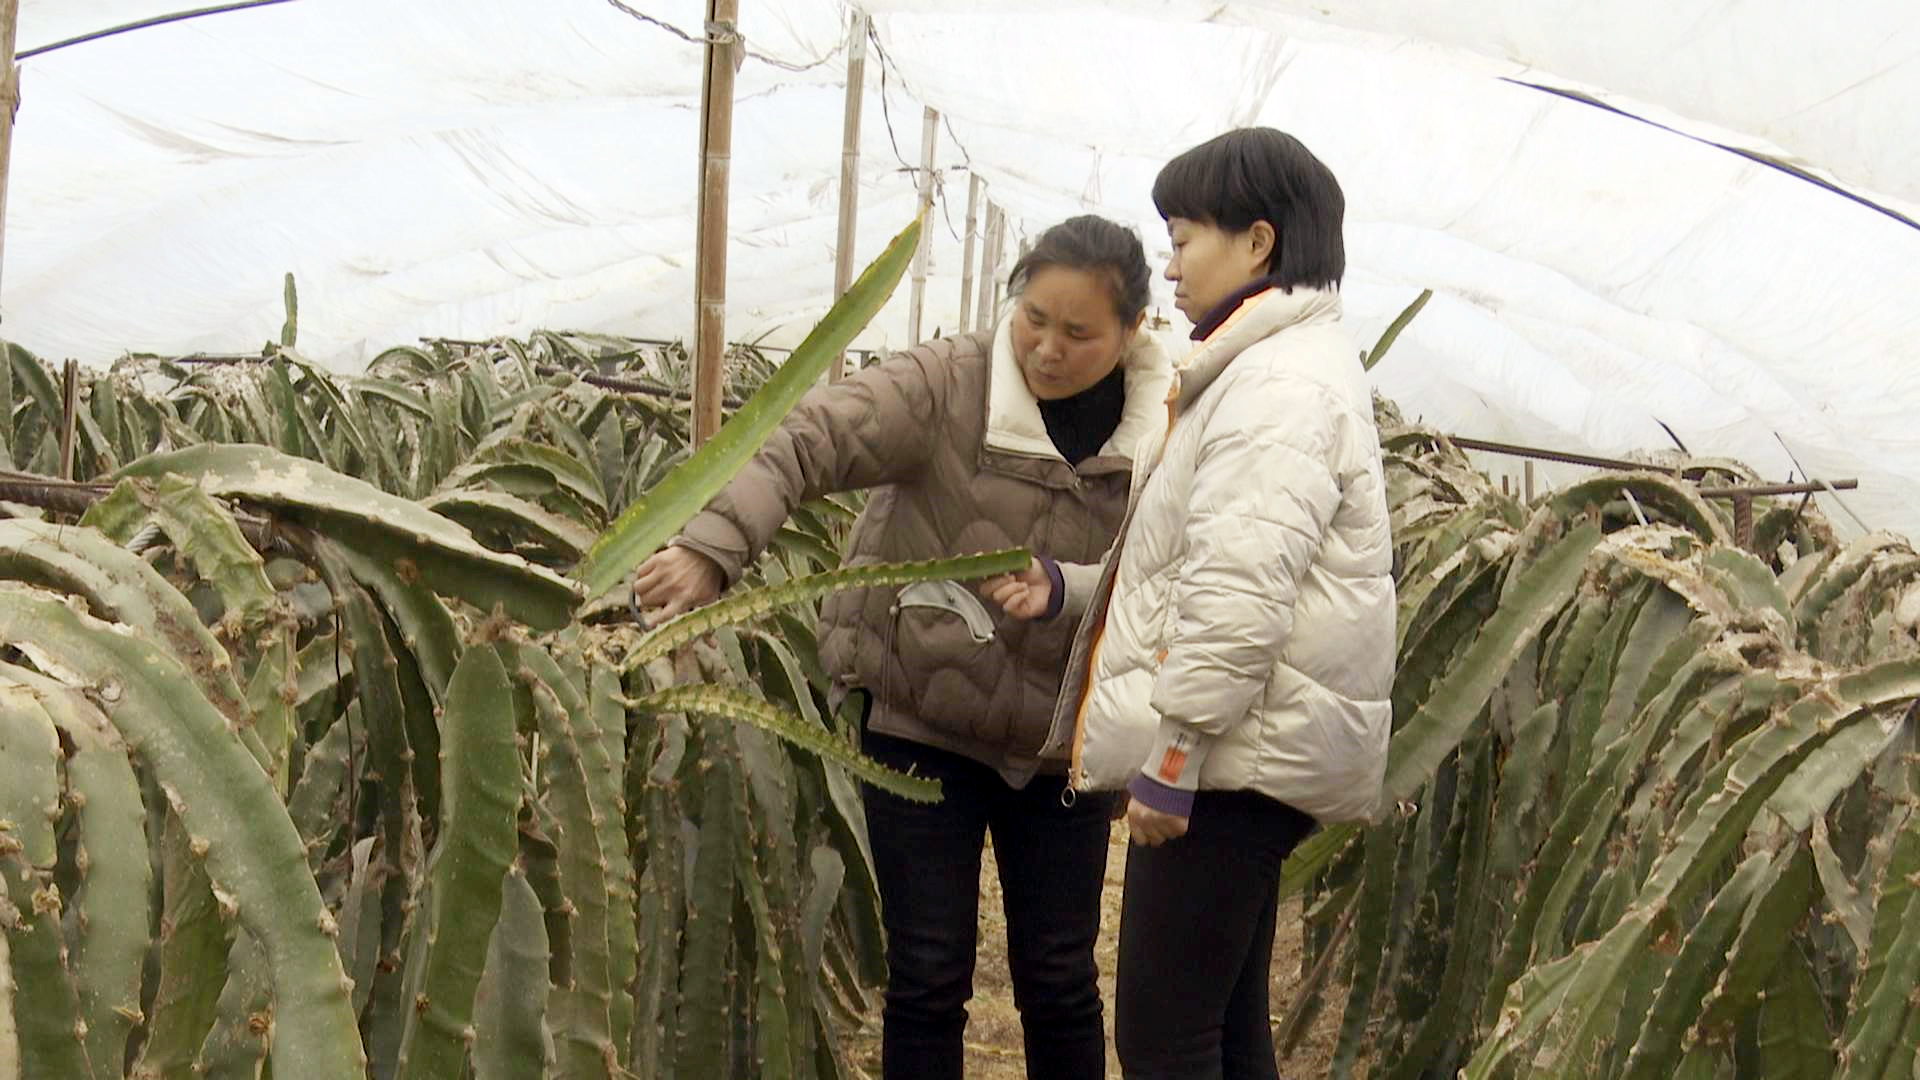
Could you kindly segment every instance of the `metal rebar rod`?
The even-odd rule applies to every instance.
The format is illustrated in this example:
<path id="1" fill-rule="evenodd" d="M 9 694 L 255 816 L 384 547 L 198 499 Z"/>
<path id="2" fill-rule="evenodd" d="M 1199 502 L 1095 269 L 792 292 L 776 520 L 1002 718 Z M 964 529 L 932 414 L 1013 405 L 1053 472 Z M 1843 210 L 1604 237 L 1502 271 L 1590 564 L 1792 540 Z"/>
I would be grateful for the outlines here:
<path id="1" fill-rule="evenodd" d="M 115 489 L 113 484 L 72 481 L 25 472 L 0 471 L 0 501 L 12 502 L 78 518 Z M 281 550 L 278 526 L 273 519 L 235 507 L 230 511 L 236 523 L 250 544 L 260 551 Z"/>
<path id="2" fill-rule="evenodd" d="M 1859 482 L 1852 478 L 1802 483 L 1745 485 L 1698 488 L 1700 496 L 1711 498 L 1724 498 L 1823 493 L 1829 490 L 1856 490 Z"/>
<path id="3" fill-rule="evenodd" d="M 1650 463 L 1551 450 L 1456 436 L 1446 436 L 1447 440 L 1460 448 L 1478 450 L 1512 456 L 1602 468 L 1660 472 L 1674 474 L 1680 472 L 1677 468 Z"/>
<path id="4" fill-rule="evenodd" d="M 1544 449 L 1457 436 L 1443 436 L 1457 447 L 1530 459 L 1551 461 L 1599 468 L 1658 472 L 1676 476 L 1681 470 L 1671 466 Z M 1714 486 L 1698 488 L 1698 493 L 1703 497 L 1722 498 L 1819 493 L 1858 489 L 1858 479 L 1839 479 L 1829 481 L 1821 480 L 1799 483 Z"/>
<path id="5" fill-rule="evenodd" d="M 656 383 L 581 372 L 549 365 L 535 365 L 535 373 L 543 377 L 570 375 L 590 385 L 617 392 L 673 399 L 680 402 L 691 401 L 691 394 L 687 391 Z M 724 395 L 721 404 L 727 409 L 737 410 L 744 404 L 740 399 Z"/>

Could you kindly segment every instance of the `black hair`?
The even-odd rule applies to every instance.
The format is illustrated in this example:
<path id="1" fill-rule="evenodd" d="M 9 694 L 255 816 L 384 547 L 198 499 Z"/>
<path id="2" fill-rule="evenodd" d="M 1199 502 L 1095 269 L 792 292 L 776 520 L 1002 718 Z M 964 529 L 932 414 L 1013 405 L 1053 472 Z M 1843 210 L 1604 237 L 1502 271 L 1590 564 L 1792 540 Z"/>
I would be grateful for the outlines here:
<path id="1" fill-rule="evenodd" d="M 1060 266 L 1107 276 L 1115 310 L 1124 328 L 1131 329 L 1148 305 L 1151 275 L 1139 236 L 1131 229 L 1096 215 L 1081 215 L 1056 224 L 1042 233 L 1029 252 L 1016 263 L 1009 276 L 1009 293 L 1018 294 L 1035 272 L 1048 267 Z"/>
<path id="2" fill-rule="evenodd" d="M 1169 161 L 1159 172 L 1151 192 L 1162 218 L 1177 217 L 1239 233 L 1261 220 L 1270 223 L 1276 234 L 1268 271 L 1281 287 L 1336 288 L 1344 275 L 1344 195 L 1332 172 L 1295 137 L 1268 127 L 1235 129 L 1195 146 Z"/>

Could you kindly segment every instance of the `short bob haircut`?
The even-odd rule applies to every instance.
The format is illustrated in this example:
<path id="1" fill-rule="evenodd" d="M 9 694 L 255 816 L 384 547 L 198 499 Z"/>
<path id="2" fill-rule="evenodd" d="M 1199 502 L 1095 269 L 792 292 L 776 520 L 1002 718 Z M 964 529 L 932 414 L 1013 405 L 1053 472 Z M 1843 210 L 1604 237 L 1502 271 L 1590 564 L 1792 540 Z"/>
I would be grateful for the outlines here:
<path id="1" fill-rule="evenodd" d="M 1337 288 L 1343 278 L 1345 262 L 1343 234 L 1344 195 L 1332 171 L 1294 137 L 1269 127 L 1235 129 L 1198 145 L 1169 161 L 1158 173 L 1151 195 L 1163 219 L 1180 218 L 1238 233 L 1263 220 L 1271 223 L 1277 236 L 1268 271 L 1281 287 Z"/>

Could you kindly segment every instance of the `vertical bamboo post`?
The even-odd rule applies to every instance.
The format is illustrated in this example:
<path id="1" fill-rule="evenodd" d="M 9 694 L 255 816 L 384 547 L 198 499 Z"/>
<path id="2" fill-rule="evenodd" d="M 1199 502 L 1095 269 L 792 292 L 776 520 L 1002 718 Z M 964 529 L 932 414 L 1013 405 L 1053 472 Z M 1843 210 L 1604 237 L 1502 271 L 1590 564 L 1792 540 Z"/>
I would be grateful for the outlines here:
<path id="1" fill-rule="evenodd" d="M 726 265 L 733 96 L 739 40 L 736 30 L 738 0 L 708 0 L 706 62 L 703 82 L 702 127 L 696 274 L 697 316 L 692 412 L 693 441 L 696 448 L 710 439 L 720 426 L 726 323 Z"/>
<path id="2" fill-rule="evenodd" d="M 1004 209 L 998 209 L 996 219 L 998 226 L 990 253 L 992 300 L 988 318 L 992 320 L 1002 303 L 1002 291 L 1005 284 L 1001 271 L 1007 238 L 1008 221 Z"/>
<path id="3" fill-rule="evenodd" d="M 921 340 L 925 289 L 932 232 L 928 222 L 934 197 L 935 143 L 937 139 L 938 112 L 929 106 L 924 111 L 920 176 L 919 219 L 922 225 L 912 269 L 908 324 L 909 345 L 917 345 Z"/>
<path id="4" fill-rule="evenodd" d="M 1004 224 L 1003 212 L 989 200 L 984 239 L 980 256 L 981 268 L 975 326 L 976 330 L 986 330 L 992 327 L 996 312 L 997 281 L 1000 249 Z"/>
<path id="5" fill-rule="evenodd" d="M 1000 273 L 1000 259 L 1005 252 L 996 249 L 995 258 L 994 303 L 996 312 L 1003 300 L 1003 290 L 1006 284 Z M 1017 246 L 1016 263 L 1030 252 L 1032 245 L 1030 238 L 1022 237 Z M 1001 245 L 1003 249 L 1006 242 L 1006 222 L 1003 212 Z"/>
<path id="6" fill-rule="evenodd" d="M 4 264 L 4 243 L 7 187 L 10 171 L 10 154 L 15 115 L 19 104 L 19 75 L 14 63 L 16 47 L 19 0 L 0 0 L 0 269 Z"/>
<path id="7" fill-rule="evenodd" d="M 972 322 L 971 314 L 974 297 L 974 283 L 976 260 L 977 235 L 979 224 L 979 207 L 984 183 L 977 173 L 970 176 L 965 230 L 960 310 L 956 329 L 963 332 Z"/>
<path id="8" fill-rule="evenodd" d="M 850 16 L 849 25 L 839 211 L 833 296 L 838 300 L 849 288 L 853 276 L 857 227 L 860 134 L 864 89 L 864 68 L 868 31 L 867 16 L 856 8 Z M 838 382 L 845 373 L 845 351 L 830 368 L 829 381 Z"/>
<path id="9" fill-rule="evenodd" d="M 1535 494 L 1535 464 L 1533 460 L 1529 459 L 1524 461 L 1523 466 L 1524 492 L 1525 499 L 1529 504 L 1533 501 Z"/>

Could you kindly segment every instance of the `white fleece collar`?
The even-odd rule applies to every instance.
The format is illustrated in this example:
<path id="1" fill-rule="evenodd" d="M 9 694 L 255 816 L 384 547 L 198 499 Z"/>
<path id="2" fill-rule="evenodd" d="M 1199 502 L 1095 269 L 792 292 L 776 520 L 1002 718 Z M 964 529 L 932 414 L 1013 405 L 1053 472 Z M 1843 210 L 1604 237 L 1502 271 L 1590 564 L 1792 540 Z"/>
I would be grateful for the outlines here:
<path id="1" fill-rule="evenodd" d="M 1342 305 L 1338 291 L 1296 287 L 1290 293 L 1276 287 L 1247 298 L 1210 338 L 1194 347 L 1176 366 L 1175 400 L 1182 409 L 1193 400 L 1246 348 L 1288 327 L 1339 318 Z"/>
<path id="2" fill-rule="evenodd" d="M 989 373 L 988 415 L 984 440 L 987 449 L 1031 456 L 1062 458 L 1047 432 L 1037 400 L 1028 387 L 1011 345 L 1010 317 L 1001 318 L 994 335 Z M 1133 458 L 1133 451 L 1143 438 L 1160 430 L 1166 422 L 1165 402 L 1173 374 L 1166 351 L 1151 335 L 1142 329 L 1120 361 L 1124 374 L 1125 402 L 1119 424 L 1098 455 Z"/>

